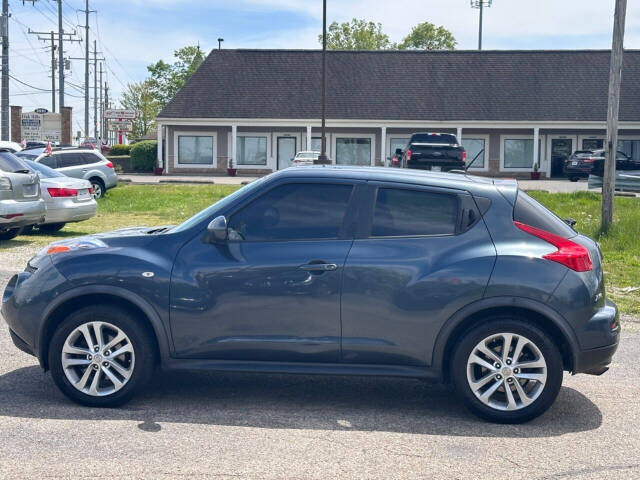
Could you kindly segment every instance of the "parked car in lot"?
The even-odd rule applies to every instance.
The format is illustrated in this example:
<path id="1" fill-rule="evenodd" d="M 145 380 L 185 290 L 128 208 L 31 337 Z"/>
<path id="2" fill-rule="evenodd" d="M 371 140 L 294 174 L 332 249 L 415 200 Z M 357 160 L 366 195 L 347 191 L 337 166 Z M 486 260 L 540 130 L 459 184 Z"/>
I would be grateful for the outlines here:
<path id="1" fill-rule="evenodd" d="M 42 164 L 29 160 L 24 161 L 31 171 L 39 175 L 42 195 L 46 205 L 46 212 L 44 221 L 38 225 L 38 229 L 47 232 L 55 232 L 60 230 L 68 223 L 84 221 L 94 216 L 97 212 L 97 203 L 93 197 L 91 183 L 87 180 L 68 177 Z"/>
<path id="2" fill-rule="evenodd" d="M 9 141 L 0 141 L 0 150 L 10 151 L 8 152 L 14 153 L 18 152 L 22 150 L 22 146 L 18 143 Z"/>
<path id="3" fill-rule="evenodd" d="M 0 150 L 0 240 L 8 240 L 14 238 L 20 234 L 23 227 L 27 227 L 41 222 L 45 215 L 45 204 L 40 195 L 40 185 L 38 176 L 30 172 L 26 165 L 7 150 Z"/>
<path id="4" fill-rule="evenodd" d="M 100 140 L 93 137 L 84 139 L 80 144 L 80 147 L 83 148 L 95 149 L 99 149 L 103 155 L 108 155 L 110 151 L 110 146 L 105 142 L 101 140 Z"/>
<path id="5" fill-rule="evenodd" d="M 53 149 L 51 155 L 47 155 L 43 149 L 27 149 L 16 154 L 21 158 L 39 163 L 57 170 L 65 176 L 88 180 L 91 184 L 94 198 L 99 199 L 105 194 L 107 190 L 117 186 L 117 176 L 113 163 L 96 150 L 70 147 Z"/>
<path id="6" fill-rule="evenodd" d="M 466 152 L 463 147 L 459 144 L 455 135 L 450 134 L 425 132 L 423 133 L 417 133 L 412 135 L 407 146 L 404 151 L 402 157 L 402 168 L 430 170 L 437 171 L 464 170 L 466 159 Z"/>
<path id="7" fill-rule="evenodd" d="M 158 365 L 166 369 L 401 376 L 452 382 L 473 413 L 495 422 L 524 422 L 549 409 L 560 389 L 564 371 L 602 375 L 618 346 L 619 327 L 617 306 L 605 298 L 601 253 L 595 241 L 574 231 L 570 226 L 518 188 L 516 180 L 498 180 L 462 175 L 381 168 L 316 166 L 286 169 L 253 182 L 175 227 L 134 228 L 54 242 L 29 261 L 26 270 L 11 278 L 3 295 L 2 312 L 16 347 L 37 356 L 42 367 L 51 371 L 55 383 L 69 398 L 89 406 L 116 406 L 128 401 Z"/>
<path id="8" fill-rule="evenodd" d="M 301 151 L 296 154 L 292 162 L 292 166 L 304 166 L 313 165 L 318 158 L 321 152 L 313 151 Z"/>
<path id="9" fill-rule="evenodd" d="M 582 178 L 588 178 L 591 173 L 602 176 L 605 154 L 605 149 L 597 150 L 583 150 L 574 152 L 565 162 L 564 173 L 570 181 L 575 182 Z M 640 169 L 640 162 L 634 162 L 632 158 L 625 154 L 624 152 L 618 151 L 616 161 L 616 170 L 635 170 Z"/>

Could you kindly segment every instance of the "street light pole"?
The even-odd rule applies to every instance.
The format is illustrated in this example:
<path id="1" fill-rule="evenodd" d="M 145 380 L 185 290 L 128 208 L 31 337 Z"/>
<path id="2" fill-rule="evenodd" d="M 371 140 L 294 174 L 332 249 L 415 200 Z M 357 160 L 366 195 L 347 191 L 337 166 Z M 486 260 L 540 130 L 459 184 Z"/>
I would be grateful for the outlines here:
<path id="1" fill-rule="evenodd" d="M 484 7 L 491 7 L 492 0 L 471 0 L 470 3 L 471 7 L 479 9 L 479 18 L 478 41 L 478 50 L 482 50 L 482 40 L 483 18 L 483 11 Z"/>
<path id="2" fill-rule="evenodd" d="M 322 105 L 321 110 L 321 153 L 318 159 L 317 163 L 322 164 L 326 164 L 330 163 L 326 153 L 326 47 L 327 43 L 326 32 L 326 0 L 323 0 L 323 32 L 322 39 L 323 37 L 322 52 L 322 70 L 321 93 L 321 101 Z"/>

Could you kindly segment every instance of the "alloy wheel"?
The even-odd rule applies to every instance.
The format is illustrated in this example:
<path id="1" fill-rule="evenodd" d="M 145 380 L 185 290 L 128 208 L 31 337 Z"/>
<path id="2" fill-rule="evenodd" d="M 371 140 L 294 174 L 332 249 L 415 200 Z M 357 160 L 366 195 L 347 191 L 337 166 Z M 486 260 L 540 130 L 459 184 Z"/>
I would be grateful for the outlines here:
<path id="1" fill-rule="evenodd" d="M 545 359 L 540 350 L 533 341 L 521 335 L 506 332 L 491 335 L 479 342 L 473 349 L 467 360 L 467 379 L 469 386 L 474 394 L 483 404 L 494 409 L 504 411 L 513 411 L 522 409 L 532 404 L 541 394 L 544 390 L 547 378 L 547 365 Z"/>
<path id="2" fill-rule="evenodd" d="M 100 183 L 96 182 L 92 183 L 92 187 L 93 195 L 94 199 L 98 199 L 102 197 L 103 193 L 102 185 Z"/>
<path id="3" fill-rule="evenodd" d="M 135 364 L 135 354 L 133 346 L 127 335 L 120 328 L 105 322 L 93 321 L 81 325 L 75 328 L 67 337 L 62 348 L 61 361 L 65 376 L 76 389 L 88 395 L 95 396 L 103 396 L 112 394 L 123 388 L 131 378 Z"/>

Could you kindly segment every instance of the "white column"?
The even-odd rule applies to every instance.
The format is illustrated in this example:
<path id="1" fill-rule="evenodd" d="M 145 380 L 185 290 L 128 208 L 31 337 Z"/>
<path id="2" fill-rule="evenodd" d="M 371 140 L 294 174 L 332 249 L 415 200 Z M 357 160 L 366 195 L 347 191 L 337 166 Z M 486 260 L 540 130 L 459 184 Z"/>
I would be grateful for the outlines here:
<path id="1" fill-rule="evenodd" d="M 237 125 L 232 125 L 231 140 L 231 159 L 233 159 L 234 168 L 237 168 L 237 161 L 236 157 L 237 153 L 236 151 L 237 147 Z"/>
<path id="2" fill-rule="evenodd" d="M 534 130 L 533 147 L 533 165 L 534 165 L 538 162 L 539 152 L 539 128 L 535 126 Z M 537 166 L 540 168 L 540 165 Z"/>
<path id="3" fill-rule="evenodd" d="M 456 134 L 458 142 L 461 144 L 462 144 L 462 127 L 458 127 L 457 130 L 457 134 Z"/>
<path id="4" fill-rule="evenodd" d="M 381 159 L 382 165 L 387 168 L 386 144 L 386 127 L 382 126 L 384 127 L 381 127 L 381 146 L 380 144 Z"/>
<path id="5" fill-rule="evenodd" d="M 163 128 L 162 124 L 158 123 L 157 126 L 157 167 L 162 168 L 163 166 L 163 155 L 162 142 L 163 138 L 162 132 L 163 134 Z"/>
<path id="6" fill-rule="evenodd" d="M 311 150 L 312 138 L 312 128 L 309 124 L 306 128 L 306 150 Z"/>

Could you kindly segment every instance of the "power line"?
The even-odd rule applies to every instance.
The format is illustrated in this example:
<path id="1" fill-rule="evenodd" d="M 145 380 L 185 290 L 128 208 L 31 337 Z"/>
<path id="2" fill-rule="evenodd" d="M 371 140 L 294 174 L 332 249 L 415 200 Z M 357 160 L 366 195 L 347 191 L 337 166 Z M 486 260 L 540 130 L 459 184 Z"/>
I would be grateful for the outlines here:
<path id="1" fill-rule="evenodd" d="M 25 82 L 17 78 L 10 74 L 9 73 L 9 77 L 15 81 L 19 83 L 35 90 L 39 90 L 41 91 L 50 93 L 52 91 L 49 89 L 43 89 L 39 87 L 36 87 Z"/>

